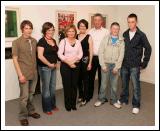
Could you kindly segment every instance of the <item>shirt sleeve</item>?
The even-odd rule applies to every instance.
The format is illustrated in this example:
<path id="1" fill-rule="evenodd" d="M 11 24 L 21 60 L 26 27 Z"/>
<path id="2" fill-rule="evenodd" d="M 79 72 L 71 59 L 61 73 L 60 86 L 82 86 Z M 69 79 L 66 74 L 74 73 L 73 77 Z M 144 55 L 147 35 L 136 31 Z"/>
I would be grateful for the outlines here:
<path id="1" fill-rule="evenodd" d="M 18 49 L 17 42 L 15 41 L 13 41 L 12 46 L 12 56 L 18 56 Z"/>
<path id="2" fill-rule="evenodd" d="M 45 47 L 45 44 L 43 40 L 41 39 L 40 39 L 37 44 L 38 47 Z"/>
<path id="3" fill-rule="evenodd" d="M 64 53 L 65 45 L 64 39 L 62 39 L 59 44 L 58 56 L 63 62 L 66 58 L 65 55 L 62 53 Z"/>

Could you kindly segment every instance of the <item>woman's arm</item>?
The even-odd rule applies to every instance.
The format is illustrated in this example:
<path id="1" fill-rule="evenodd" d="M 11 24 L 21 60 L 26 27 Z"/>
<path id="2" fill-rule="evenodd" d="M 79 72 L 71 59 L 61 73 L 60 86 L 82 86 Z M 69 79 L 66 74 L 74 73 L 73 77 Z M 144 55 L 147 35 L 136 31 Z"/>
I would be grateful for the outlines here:
<path id="1" fill-rule="evenodd" d="M 89 59 L 88 70 L 91 70 L 91 67 L 93 55 L 93 42 L 91 36 L 89 36 L 89 41 L 88 39 L 89 47 Z"/>

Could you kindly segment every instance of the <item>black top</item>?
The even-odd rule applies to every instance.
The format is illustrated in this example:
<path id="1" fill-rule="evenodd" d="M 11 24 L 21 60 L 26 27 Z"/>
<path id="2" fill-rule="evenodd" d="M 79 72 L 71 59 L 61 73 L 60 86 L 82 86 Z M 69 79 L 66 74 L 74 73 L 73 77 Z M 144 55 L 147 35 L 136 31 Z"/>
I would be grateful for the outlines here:
<path id="1" fill-rule="evenodd" d="M 89 56 L 89 42 L 88 44 L 89 36 L 91 35 L 87 34 L 83 40 L 82 39 L 81 44 L 83 52 L 83 57 Z M 76 38 L 78 39 L 78 37 L 79 33 Z"/>
<path id="2" fill-rule="evenodd" d="M 125 31 L 123 35 L 125 44 L 125 52 L 122 66 L 127 67 L 139 67 L 141 66 L 142 68 L 146 68 L 147 65 L 149 61 L 151 54 L 151 47 L 149 42 L 145 34 L 137 27 L 137 30 L 133 38 L 130 41 L 129 34 L 129 28 L 126 32 Z M 145 49 L 144 52 L 144 57 L 142 61 L 143 52 L 143 48 Z"/>
<path id="3" fill-rule="evenodd" d="M 51 63 L 57 63 L 58 57 L 57 53 L 58 51 L 58 45 L 57 47 L 56 42 L 53 38 L 53 40 L 55 43 L 55 45 L 53 46 L 49 45 L 45 39 L 44 37 L 40 39 L 37 45 L 37 46 L 45 48 L 44 49 L 44 53 L 43 54 L 46 59 Z M 38 65 L 41 66 L 47 66 L 47 65 L 43 63 L 39 58 L 38 61 Z"/>

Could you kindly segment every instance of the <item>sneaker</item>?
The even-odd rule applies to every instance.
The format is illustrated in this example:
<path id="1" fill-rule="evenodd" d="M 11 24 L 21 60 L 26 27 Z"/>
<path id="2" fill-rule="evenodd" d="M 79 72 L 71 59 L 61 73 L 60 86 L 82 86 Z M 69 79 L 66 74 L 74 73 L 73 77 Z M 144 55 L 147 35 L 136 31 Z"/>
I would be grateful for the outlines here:
<path id="1" fill-rule="evenodd" d="M 122 108 L 121 107 L 121 105 L 117 102 L 118 103 L 115 103 L 112 105 L 118 109 Z"/>
<path id="2" fill-rule="evenodd" d="M 102 106 L 100 105 L 105 104 L 103 102 L 99 101 L 98 101 L 96 102 L 95 102 L 94 106 L 97 107 Z"/>
<path id="3" fill-rule="evenodd" d="M 117 102 L 120 106 L 122 104 L 119 99 Z"/>
<path id="4" fill-rule="evenodd" d="M 124 102 L 122 102 L 119 100 L 116 102 L 121 105 L 128 105 L 128 103 Z"/>
<path id="5" fill-rule="evenodd" d="M 139 112 L 139 108 L 133 108 L 132 111 L 133 114 L 138 114 Z"/>

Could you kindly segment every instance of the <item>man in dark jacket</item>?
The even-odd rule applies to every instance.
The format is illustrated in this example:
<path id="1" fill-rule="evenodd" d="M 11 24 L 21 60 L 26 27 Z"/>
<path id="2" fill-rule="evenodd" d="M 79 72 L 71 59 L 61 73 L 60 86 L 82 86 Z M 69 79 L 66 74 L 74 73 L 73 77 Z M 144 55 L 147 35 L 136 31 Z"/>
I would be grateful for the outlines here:
<path id="1" fill-rule="evenodd" d="M 151 47 L 148 40 L 146 36 L 137 26 L 137 15 L 135 14 L 130 14 L 127 19 L 129 28 L 127 31 L 125 31 L 123 35 L 125 43 L 125 50 L 124 59 L 122 65 L 121 73 L 122 83 L 122 92 L 120 98 L 118 102 L 120 104 L 128 104 L 129 90 L 129 83 L 130 77 L 131 77 L 133 84 L 133 93 L 132 104 L 133 108 L 132 112 L 133 114 L 137 114 L 139 113 L 140 105 L 141 94 L 140 79 L 140 70 L 146 68 L 150 59 L 151 51 Z M 144 55 L 143 60 L 142 58 L 144 52 Z"/>

